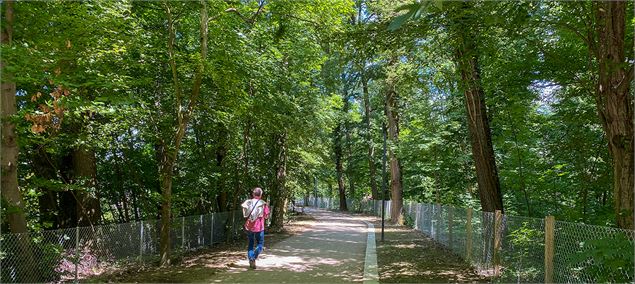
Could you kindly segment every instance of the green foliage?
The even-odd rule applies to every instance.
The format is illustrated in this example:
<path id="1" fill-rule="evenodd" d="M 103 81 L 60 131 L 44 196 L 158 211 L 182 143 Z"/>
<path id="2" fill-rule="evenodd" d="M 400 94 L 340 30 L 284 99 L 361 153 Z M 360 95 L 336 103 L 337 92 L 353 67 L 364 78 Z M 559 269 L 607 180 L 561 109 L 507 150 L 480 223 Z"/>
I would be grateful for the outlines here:
<path id="1" fill-rule="evenodd" d="M 625 283 L 633 281 L 633 268 L 635 264 L 634 257 L 632 252 L 635 248 L 633 244 L 633 239 L 624 233 L 618 233 L 607 237 L 590 240 L 580 243 L 579 248 L 575 255 L 569 259 L 569 264 L 573 266 L 574 273 L 598 283 Z"/>
<path id="2" fill-rule="evenodd" d="M 519 279 L 530 282 L 535 281 L 541 281 L 544 274 L 543 268 L 544 264 L 543 256 L 544 252 L 544 231 L 536 229 L 535 224 L 525 221 L 518 228 L 513 230 L 508 234 L 509 248 L 503 254 L 503 261 L 506 267 L 501 278 L 509 281 Z"/>

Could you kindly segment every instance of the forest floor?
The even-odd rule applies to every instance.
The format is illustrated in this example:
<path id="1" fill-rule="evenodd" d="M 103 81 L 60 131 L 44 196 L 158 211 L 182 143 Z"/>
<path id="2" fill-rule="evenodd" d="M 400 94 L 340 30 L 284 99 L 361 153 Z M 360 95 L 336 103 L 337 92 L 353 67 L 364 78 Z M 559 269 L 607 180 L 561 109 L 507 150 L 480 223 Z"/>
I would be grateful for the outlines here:
<path id="1" fill-rule="evenodd" d="M 404 226 L 396 226 L 385 223 L 384 243 L 381 242 L 381 221 L 379 217 L 374 223 L 376 230 L 377 258 L 380 282 L 389 283 L 446 283 L 489 282 L 489 279 L 478 275 L 473 268 L 458 256 L 423 233 Z"/>
<path id="2" fill-rule="evenodd" d="M 399 282 L 415 283 L 430 282 L 485 282 L 489 280 L 476 274 L 473 269 L 460 258 L 425 235 L 408 227 L 387 225 L 385 232 L 385 242 L 381 242 L 381 222 L 379 218 L 357 214 L 350 214 L 308 209 L 306 214 L 295 215 L 282 233 L 266 233 L 265 249 L 258 261 L 257 270 L 250 270 L 245 256 L 246 241 L 220 245 L 183 256 L 178 263 L 169 268 L 145 267 L 128 267 L 124 269 L 115 269 L 98 277 L 84 280 L 87 282 L 117 282 L 136 283 L 159 282 L 164 283 L 187 282 L 219 282 L 242 283 L 253 282 L 270 283 L 327 282 L 361 282 L 363 277 L 367 229 L 364 220 L 375 224 L 378 269 L 380 282 L 392 283 Z"/>

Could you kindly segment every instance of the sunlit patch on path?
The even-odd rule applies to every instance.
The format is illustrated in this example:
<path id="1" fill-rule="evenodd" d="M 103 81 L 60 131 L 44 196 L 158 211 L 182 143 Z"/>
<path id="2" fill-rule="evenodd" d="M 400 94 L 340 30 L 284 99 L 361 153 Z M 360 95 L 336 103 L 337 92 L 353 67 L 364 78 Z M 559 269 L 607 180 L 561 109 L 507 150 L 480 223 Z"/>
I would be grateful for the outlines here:
<path id="1" fill-rule="evenodd" d="M 364 262 L 366 253 L 367 225 L 357 218 L 332 212 L 308 209 L 307 213 L 312 215 L 316 219 L 304 233 L 291 237 L 280 242 L 271 247 L 267 247 L 258 261 L 256 270 L 250 270 L 246 259 L 237 262 L 227 271 L 214 276 L 209 282 L 231 282 L 236 283 L 258 282 L 262 283 L 323 282 L 361 282 L 363 278 Z"/>

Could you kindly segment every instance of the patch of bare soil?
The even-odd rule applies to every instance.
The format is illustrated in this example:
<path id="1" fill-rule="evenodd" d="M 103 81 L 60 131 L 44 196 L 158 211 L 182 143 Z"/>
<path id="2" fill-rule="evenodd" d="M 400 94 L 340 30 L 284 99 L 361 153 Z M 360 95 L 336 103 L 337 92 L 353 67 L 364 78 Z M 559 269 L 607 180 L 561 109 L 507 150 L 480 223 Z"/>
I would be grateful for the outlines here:
<path id="1" fill-rule="evenodd" d="M 213 275 L 226 270 L 240 260 L 246 258 L 246 252 L 247 242 L 245 237 L 245 240 L 238 240 L 234 242 L 215 245 L 214 247 L 203 249 L 188 253 L 172 260 L 173 265 L 166 268 L 157 267 L 157 263 L 142 265 L 126 264 L 126 267 L 112 267 L 106 272 L 98 276 L 83 280 L 82 282 L 107 282 L 111 283 L 115 282 L 136 283 L 171 283 L 200 282 L 208 278 Z M 305 221 L 312 220 L 311 216 L 301 213 L 295 213 L 290 217 L 290 222 L 286 223 L 283 230 L 278 232 L 266 232 L 265 237 L 265 249 L 263 253 L 266 253 L 266 248 L 284 239 L 301 233 L 306 230 L 307 226 Z"/>
<path id="2" fill-rule="evenodd" d="M 438 283 L 459 282 L 488 282 L 488 279 L 479 276 L 470 265 L 449 250 L 422 233 L 404 226 L 385 225 L 385 241 L 381 243 L 381 235 L 377 233 L 377 253 L 380 282 L 393 283 L 427 283 L 434 282 Z M 380 233 L 381 227 L 381 221 L 373 223 Z"/>

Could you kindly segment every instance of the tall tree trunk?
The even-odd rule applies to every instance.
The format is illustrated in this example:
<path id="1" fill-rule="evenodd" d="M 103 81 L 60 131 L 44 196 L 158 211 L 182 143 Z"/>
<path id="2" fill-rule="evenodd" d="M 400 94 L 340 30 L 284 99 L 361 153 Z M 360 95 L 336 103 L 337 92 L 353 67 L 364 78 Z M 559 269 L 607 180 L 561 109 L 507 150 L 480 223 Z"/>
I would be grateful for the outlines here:
<path id="1" fill-rule="evenodd" d="M 286 188 L 286 173 L 287 153 L 286 146 L 286 133 L 277 135 L 276 141 L 277 155 L 275 165 L 276 165 L 275 180 L 272 195 L 272 211 L 271 228 L 275 231 L 282 229 L 284 220 L 284 215 L 286 208 L 288 195 Z"/>
<path id="2" fill-rule="evenodd" d="M 376 180 L 376 165 L 374 161 L 374 146 L 372 140 L 372 129 L 370 121 L 371 112 L 370 99 L 368 88 L 368 79 L 363 77 L 362 80 L 363 100 L 364 104 L 364 117 L 366 128 L 366 141 L 368 145 L 368 155 L 369 171 L 370 179 L 371 195 L 373 200 L 377 200 L 379 198 Z"/>
<path id="3" fill-rule="evenodd" d="M 77 220 L 77 226 L 91 226 L 97 224 L 101 217 L 101 210 L 97 188 L 96 178 L 97 174 L 96 169 L 96 161 L 94 151 L 85 146 L 81 146 L 73 151 L 72 155 L 73 171 L 73 183 L 77 184 L 82 188 L 74 192 L 77 204 L 76 208 Z"/>
<path id="4" fill-rule="evenodd" d="M 353 173 L 354 173 L 352 160 L 353 158 L 351 135 L 352 128 L 349 119 L 346 119 L 345 126 L 345 136 L 347 152 L 347 159 L 346 174 L 348 179 L 349 185 L 349 198 L 355 198 L 355 186 L 354 182 Z M 348 114 L 350 107 L 350 100 L 349 96 L 345 95 L 344 110 L 345 113 Z"/>
<path id="5" fill-rule="evenodd" d="M 174 163 L 170 156 L 164 155 L 161 161 L 161 166 L 159 175 L 162 192 L 161 221 L 160 238 L 160 253 L 161 255 L 160 266 L 166 266 L 170 264 L 170 227 L 172 215 L 171 214 L 172 182 L 173 171 Z"/>
<path id="6" fill-rule="evenodd" d="M 457 25 L 458 35 L 458 43 L 456 49 L 456 63 L 461 75 L 461 80 L 460 84 L 465 96 L 465 102 L 467 113 L 467 118 L 472 147 L 472 154 L 476 169 L 477 182 L 479 187 L 479 194 L 482 210 L 486 212 L 492 212 L 496 210 L 503 210 L 502 198 L 497 170 L 491 138 L 491 131 L 489 125 L 485 101 L 485 97 L 480 78 L 480 69 L 478 61 L 478 56 L 474 39 L 474 34 L 466 31 L 470 30 L 464 21 L 460 21 Z M 469 9 L 470 3 L 464 3 L 463 7 Z"/>
<path id="7" fill-rule="evenodd" d="M 403 206 L 403 194 L 401 170 L 400 163 L 395 153 L 394 148 L 398 145 L 399 135 L 399 129 L 398 98 L 394 86 L 390 85 L 387 93 L 385 105 L 385 112 L 388 122 L 388 139 L 391 143 L 391 146 L 388 151 L 389 155 L 390 174 L 391 208 L 390 217 L 391 215 L 391 222 L 398 224 L 403 224 L 402 208 Z"/>
<path id="8" fill-rule="evenodd" d="M 160 162 L 161 163 L 159 173 L 162 192 L 161 222 L 160 237 L 160 253 L 161 255 L 160 266 L 168 266 L 170 263 L 170 235 L 171 213 L 172 184 L 173 170 L 177 160 L 181 143 L 187 129 L 189 121 L 200 96 L 202 81 L 208 49 L 208 27 L 209 21 L 206 0 L 200 0 L 200 60 L 194 75 L 192 86 L 192 91 L 188 102 L 184 101 L 183 94 L 180 85 L 174 50 L 175 48 L 176 34 L 172 12 L 168 2 L 164 2 L 167 18 L 167 26 L 169 35 L 168 42 L 168 47 L 169 63 L 172 73 L 173 84 L 175 89 L 175 112 L 177 119 L 176 131 L 169 142 L 169 144 L 163 143 L 163 156 Z"/>
<path id="9" fill-rule="evenodd" d="M 51 229 L 57 229 L 60 223 L 56 214 L 59 210 L 58 201 L 58 191 L 47 185 L 42 185 L 37 188 L 43 193 L 38 199 L 38 205 L 40 216 L 40 223 L 44 228 Z M 51 180 L 56 178 L 56 174 L 54 166 L 50 162 L 45 149 L 43 145 L 37 145 L 33 151 L 33 157 L 29 160 L 31 160 L 35 175 L 39 178 L 47 180 Z"/>
<path id="10" fill-rule="evenodd" d="M 0 68 L 2 76 L 0 84 L 0 104 L 2 127 L 0 158 L 1 164 L 1 196 L 6 207 L 6 219 L 11 233 L 24 233 L 18 240 L 19 263 L 16 278 L 17 282 L 38 282 L 38 276 L 36 268 L 37 263 L 32 251 L 32 243 L 28 232 L 24 201 L 18 187 L 17 170 L 17 160 L 19 151 L 16 139 L 15 125 L 11 120 L 16 113 L 16 86 L 12 74 L 6 71 L 7 63 L 0 58 Z M 4 1 L 3 6 L 5 12 L 0 39 L 1 44 L 5 46 L 12 44 L 14 14 L 13 1 Z"/>
<path id="11" fill-rule="evenodd" d="M 75 195 L 75 191 L 71 190 L 70 186 L 66 186 L 65 190 L 59 193 L 59 208 L 63 209 L 58 212 L 60 223 L 59 222 L 60 228 L 71 228 L 77 226 L 78 223 L 77 218 L 77 200 Z M 60 169 L 60 173 L 65 184 L 71 184 L 74 178 L 73 167 L 73 159 L 71 150 L 67 150 L 61 158 Z"/>
<path id="12" fill-rule="evenodd" d="M 634 156 L 633 97 L 628 93 L 633 77 L 633 65 L 625 61 L 625 37 L 626 1 L 606 1 L 604 2 L 593 2 L 596 24 L 597 42 L 589 40 L 591 52 L 596 56 L 599 67 L 599 73 L 596 91 L 596 98 L 597 108 L 607 137 L 609 149 L 612 159 L 613 173 L 614 207 L 618 226 L 622 228 L 633 229 L 634 223 L 634 173 L 635 169 Z"/>
<path id="13" fill-rule="evenodd" d="M 338 186 L 339 194 L 339 209 L 342 211 L 347 211 L 346 196 L 345 186 L 343 178 L 344 172 L 343 174 L 342 149 L 342 130 L 343 126 L 342 123 L 338 123 L 338 124 L 334 131 L 334 150 L 335 158 L 336 174 Z"/>

